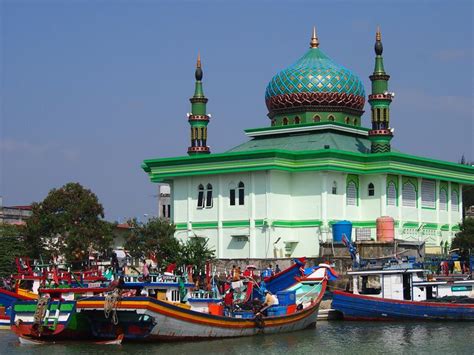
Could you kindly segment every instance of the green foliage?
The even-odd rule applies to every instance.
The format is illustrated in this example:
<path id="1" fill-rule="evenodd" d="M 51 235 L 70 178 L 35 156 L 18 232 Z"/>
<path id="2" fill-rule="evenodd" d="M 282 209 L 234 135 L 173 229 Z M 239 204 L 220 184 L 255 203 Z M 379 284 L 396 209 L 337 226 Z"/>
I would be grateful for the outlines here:
<path id="1" fill-rule="evenodd" d="M 12 225 L 0 224 L 0 277 L 7 277 L 16 272 L 16 269 L 14 261 L 16 257 L 24 256 L 26 252 L 24 237 L 23 238 L 24 227 Z"/>
<path id="2" fill-rule="evenodd" d="M 58 189 L 52 189 L 42 202 L 32 204 L 32 215 L 27 221 L 27 239 L 30 244 L 30 256 L 37 257 L 45 252 L 51 256 L 65 256 L 67 261 L 71 262 L 87 258 L 89 252 L 96 251 L 103 254 L 108 248 L 112 240 L 112 225 L 102 219 L 104 215 L 104 211 L 95 194 L 78 183 L 69 183 Z"/>
<path id="3" fill-rule="evenodd" d="M 458 232 L 452 242 L 451 249 L 460 248 L 462 252 L 466 253 L 470 250 L 474 250 L 474 218 L 466 218 L 460 225 L 460 232 Z"/>
<path id="4" fill-rule="evenodd" d="M 203 270 L 205 265 L 206 261 L 211 260 L 215 258 L 215 254 L 214 250 L 209 249 L 208 244 L 208 240 L 205 238 L 196 237 L 194 238 L 189 238 L 185 243 L 181 245 L 182 251 L 182 260 L 184 265 L 194 265 L 199 269 Z"/>
<path id="5" fill-rule="evenodd" d="M 195 265 L 202 269 L 206 261 L 214 258 L 214 252 L 209 249 L 207 245 L 207 240 L 202 238 L 194 238 L 190 239 L 185 243 L 180 243 L 174 236 L 176 226 L 163 219 L 153 218 L 146 223 L 140 223 L 135 219 L 126 222 L 132 227 L 132 231 L 126 241 L 125 247 L 134 258 L 147 258 L 154 255 L 160 268 L 164 268 L 171 263 L 176 263 L 179 265 Z"/>

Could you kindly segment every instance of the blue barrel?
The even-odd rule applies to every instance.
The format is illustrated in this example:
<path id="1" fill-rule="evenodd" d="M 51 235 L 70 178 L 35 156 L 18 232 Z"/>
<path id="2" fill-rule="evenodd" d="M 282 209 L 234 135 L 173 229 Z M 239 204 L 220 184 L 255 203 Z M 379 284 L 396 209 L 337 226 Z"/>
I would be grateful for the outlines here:
<path id="1" fill-rule="evenodd" d="M 341 221 L 337 222 L 332 225 L 333 237 L 333 242 L 340 243 L 342 243 L 342 235 L 345 234 L 349 241 L 351 241 L 352 227 L 352 223 L 349 221 L 344 220 L 346 221 Z"/>

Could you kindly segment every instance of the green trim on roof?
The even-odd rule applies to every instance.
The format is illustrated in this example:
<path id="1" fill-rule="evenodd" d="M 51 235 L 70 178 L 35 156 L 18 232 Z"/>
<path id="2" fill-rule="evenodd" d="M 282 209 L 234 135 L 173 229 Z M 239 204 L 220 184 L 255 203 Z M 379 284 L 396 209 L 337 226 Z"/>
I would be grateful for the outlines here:
<path id="1" fill-rule="evenodd" d="M 241 172 L 246 171 L 278 170 L 291 172 L 304 171 L 319 171 L 323 170 L 340 171 L 357 174 L 376 174 L 385 173 L 445 180 L 465 184 L 474 185 L 474 167 L 458 164 L 427 159 L 395 152 L 374 154 L 365 154 L 329 149 L 313 151 L 291 151 L 274 149 L 254 151 L 244 151 L 216 154 L 145 160 L 141 166 L 150 176 L 151 181 L 159 182 L 177 177 Z"/>
<path id="2" fill-rule="evenodd" d="M 365 133 L 371 130 L 365 127 L 356 126 L 349 124 L 342 123 L 334 121 L 335 122 L 321 121 L 323 122 L 318 122 L 295 124 L 291 124 L 284 126 L 275 126 L 255 128 L 246 129 L 243 131 L 247 133 L 264 132 L 268 132 L 291 128 L 300 128 L 304 127 L 323 126 L 328 126 L 332 125 L 349 128 L 362 131 L 361 133 Z M 330 127 L 327 128 L 330 129 Z"/>

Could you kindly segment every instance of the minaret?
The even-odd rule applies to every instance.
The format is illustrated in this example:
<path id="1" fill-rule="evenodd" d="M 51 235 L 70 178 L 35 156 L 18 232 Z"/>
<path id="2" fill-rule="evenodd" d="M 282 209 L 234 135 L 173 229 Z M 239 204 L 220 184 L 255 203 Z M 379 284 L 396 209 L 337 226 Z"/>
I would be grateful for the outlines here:
<path id="1" fill-rule="evenodd" d="M 383 50 L 380 28 L 377 27 L 375 47 L 374 47 L 376 55 L 374 73 L 369 77 L 372 83 L 372 92 L 369 96 L 368 102 L 371 104 L 372 129 L 368 132 L 371 143 L 371 153 L 380 153 L 391 152 L 390 142 L 393 136 L 390 126 L 390 111 L 389 107 L 394 95 L 393 93 L 388 92 L 388 83 L 390 76 L 385 73 L 382 54 Z"/>
<path id="2" fill-rule="evenodd" d="M 191 114 L 188 115 L 188 121 L 191 127 L 191 145 L 188 149 L 188 155 L 205 154 L 210 154 L 210 149 L 207 145 L 207 126 L 209 122 L 209 115 L 206 114 L 206 104 L 208 100 L 204 95 L 202 85 L 203 72 L 201 66 L 201 61 L 199 53 L 198 55 L 195 73 L 195 79 L 196 79 L 194 96 L 190 98 L 191 106 Z"/>

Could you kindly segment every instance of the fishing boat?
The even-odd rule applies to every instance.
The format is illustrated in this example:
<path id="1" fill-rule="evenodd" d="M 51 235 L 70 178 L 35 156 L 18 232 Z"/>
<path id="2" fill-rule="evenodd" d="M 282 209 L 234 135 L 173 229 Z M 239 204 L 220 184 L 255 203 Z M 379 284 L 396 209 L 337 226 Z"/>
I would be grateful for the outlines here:
<path id="1" fill-rule="evenodd" d="M 347 291 L 336 290 L 333 294 L 332 308 L 340 312 L 345 320 L 453 320 L 458 321 L 463 320 L 474 321 L 474 280 L 469 279 L 438 277 L 421 267 L 421 265 L 406 262 L 375 269 L 356 270 L 347 272 L 351 280 Z"/>
<path id="2" fill-rule="evenodd" d="M 113 310 L 116 314 L 116 322 L 107 321 L 104 311 L 110 304 L 110 300 L 106 297 L 91 297 L 77 303 L 77 311 L 88 316 L 92 324 L 108 324 L 105 332 L 103 327 L 100 332 L 96 331 L 95 335 L 100 337 L 109 338 L 114 337 L 125 330 L 125 339 L 149 341 L 158 340 L 163 341 L 212 339 L 249 336 L 259 334 L 273 334 L 301 330 L 315 325 L 317 320 L 317 314 L 320 302 L 326 289 L 327 277 L 324 272 L 319 271 L 320 277 L 301 278 L 293 285 L 294 289 L 276 292 L 279 299 L 279 305 L 268 308 L 266 315 L 243 310 L 238 307 L 225 308 L 222 303 L 209 304 L 206 311 L 192 309 L 191 305 L 183 300 L 178 302 L 171 299 L 163 299 L 158 289 L 147 288 L 148 296 L 136 296 L 117 298 L 113 303 Z M 141 322 L 142 327 L 136 322 Z"/>

